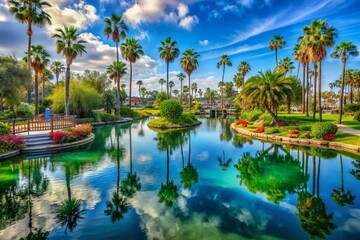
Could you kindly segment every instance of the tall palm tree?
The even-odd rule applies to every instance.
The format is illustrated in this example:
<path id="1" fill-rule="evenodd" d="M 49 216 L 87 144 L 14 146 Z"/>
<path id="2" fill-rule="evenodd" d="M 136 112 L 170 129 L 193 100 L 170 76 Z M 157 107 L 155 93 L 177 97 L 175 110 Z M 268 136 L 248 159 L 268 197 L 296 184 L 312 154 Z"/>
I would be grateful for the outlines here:
<path id="1" fill-rule="evenodd" d="M 183 90 L 182 83 L 184 79 L 185 81 L 185 77 L 186 77 L 183 73 L 179 73 L 177 76 L 177 77 L 180 82 L 180 104 L 182 104 L 182 100 Z"/>
<path id="2" fill-rule="evenodd" d="M 141 93 L 140 92 L 142 84 L 143 86 L 143 81 L 142 80 L 138 80 L 136 83 L 136 85 L 138 85 L 139 96 L 141 99 Z"/>
<path id="3" fill-rule="evenodd" d="M 31 67 L 34 71 L 35 87 L 35 116 L 37 116 L 39 112 L 38 109 L 38 105 L 39 101 L 38 99 L 39 95 L 38 91 L 39 86 L 38 79 L 39 74 L 45 69 L 49 61 L 48 57 L 50 56 L 48 52 L 40 45 L 32 45 L 31 48 L 31 56 L 30 54 L 31 62 Z M 28 62 L 28 54 L 27 52 L 27 56 L 23 58 L 24 61 Z"/>
<path id="4" fill-rule="evenodd" d="M 51 71 L 45 68 L 44 69 L 41 73 L 42 79 L 42 99 L 46 98 L 45 97 L 45 82 L 50 80 L 53 79 L 53 75 Z M 48 61 L 50 60 L 48 59 L 47 59 Z M 47 63 L 46 64 L 47 66 Z"/>
<path id="5" fill-rule="evenodd" d="M 196 84 L 195 82 L 191 84 L 191 88 L 192 92 L 191 93 L 192 97 L 196 99 L 197 87 L 198 89 L 197 82 Z M 195 91 L 195 95 L 194 97 L 194 93 Z"/>
<path id="6" fill-rule="evenodd" d="M 170 81 L 169 84 L 170 94 L 170 99 L 171 97 L 172 88 L 176 85 L 175 84 L 173 81 Z"/>
<path id="7" fill-rule="evenodd" d="M 120 85 L 121 90 L 124 91 L 125 91 L 126 87 L 126 83 L 125 85 L 124 83 Z"/>
<path id="8" fill-rule="evenodd" d="M 278 65 L 278 50 L 282 48 L 286 43 L 283 37 L 284 36 L 279 35 L 275 35 L 273 39 L 269 41 L 269 46 L 270 50 L 275 50 L 276 67 L 277 69 Z"/>
<path id="9" fill-rule="evenodd" d="M 33 23 L 35 26 L 42 27 L 47 24 L 51 24 L 51 16 L 44 9 L 52 6 L 48 2 L 41 0 L 8 0 L 10 14 L 11 12 L 19 22 L 27 24 L 28 45 L 27 50 L 27 63 L 30 70 L 31 66 L 31 38 L 33 33 L 32 28 Z M 28 89 L 28 103 L 31 103 L 31 85 Z"/>
<path id="10" fill-rule="evenodd" d="M 141 87 L 140 90 L 142 100 L 142 104 L 145 105 L 144 103 L 144 99 L 147 95 L 147 89 L 145 87 Z"/>
<path id="11" fill-rule="evenodd" d="M 233 78 L 234 83 L 235 87 L 239 90 L 243 85 L 243 81 L 242 81 L 243 79 L 240 73 L 239 72 L 235 74 Z"/>
<path id="12" fill-rule="evenodd" d="M 187 73 L 188 77 L 189 95 L 189 99 L 188 106 L 190 112 L 191 106 L 191 100 L 190 91 L 191 93 L 190 84 L 190 77 L 193 72 L 194 71 L 199 67 L 198 58 L 200 55 L 193 49 L 187 49 L 183 54 L 183 55 L 180 60 L 180 64 L 184 71 Z"/>
<path id="13" fill-rule="evenodd" d="M 76 28 L 72 26 L 64 26 L 63 30 L 60 28 L 56 29 L 56 33 L 52 36 L 56 39 L 56 51 L 58 54 L 62 52 L 66 59 L 66 63 L 65 86 L 65 114 L 68 115 L 70 114 L 69 102 L 70 82 L 70 67 L 71 65 L 78 55 L 82 55 L 82 53 L 86 53 L 85 46 L 86 41 L 80 39 L 79 34 Z"/>
<path id="14" fill-rule="evenodd" d="M 202 98 L 203 94 L 203 90 L 201 89 L 199 89 L 198 92 L 200 99 Z"/>
<path id="15" fill-rule="evenodd" d="M 217 64 L 217 68 L 223 67 L 221 68 L 223 68 L 222 77 L 222 81 L 220 82 L 224 83 L 225 69 L 226 66 L 231 67 L 232 65 L 232 64 L 228 56 L 228 55 L 223 54 L 225 55 L 222 55 L 218 63 Z M 221 95 L 221 109 L 223 109 L 223 84 L 221 84 L 221 89 L 220 87 Z"/>
<path id="16" fill-rule="evenodd" d="M 295 69 L 294 64 L 294 62 L 288 57 L 284 57 L 286 58 L 281 59 L 278 66 L 278 70 L 284 73 L 285 77 L 289 71 L 291 75 L 292 70 Z"/>
<path id="17" fill-rule="evenodd" d="M 59 61 L 54 61 L 51 65 L 50 67 L 51 71 L 55 74 L 56 78 L 56 86 L 58 86 L 58 82 L 60 73 L 64 72 L 65 68 L 64 64 L 63 64 Z"/>
<path id="18" fill-rule="evenodd" d="M 258 104 L 266 109 L 272 118 L 273 122 L 277 123 L 278 121 L 277 117 L 271 109 L 271 106 L 277 106 L 281 102 L 285 100 L 287 96 L 292 94 L 292 81 L 290 78 L 284 77 L 283 73 L 277 72 L 278 71 L 273 72 L 269 70 L 264 73 L 260 71 L 259 74 L 248 79 L 243 88 L 241 92 L 241 95 L 244 101 L 251 104 Z"/>
<path id="19" fill-rule="evenodd" d="M 303 66 L 303 70 L 302 91 L 302 112 L 305 113 L 306 111 L 306 115 L 308 118 L 309 114 L 309 91 L 309 60 L 310 62 L 308 52 L 306 49 L 299 44 L 296 44 L 294 48 L 293 55 L 295 59 L 299 61 Z M 302 37 L 301 38 L 300 36 L 299 41 L 301 41 Z"/>
<path id="20" fill-rule="evenodd" d="M 357 46 L 355 45 L 351 42 L 341 42 L 340 45 L 339 45 L 335 47 L 335 51 L 332 53 L 332 57 L 341 59 L 342 67 L 342 77 L 340 93 L 340 109 L 338 123 L 341 124 L 342 122 L 343 107 L 343 103 L 344 87 L 345 81 L 346 63 L 349 56 L 358 56 L 359 54 L 358 49 L 357 51 Z"/>
<path id="21" fill-rule="evenodd" d="M 163 84 L 166 83 L 166 80 L 162 78 L 159 80 L 159 84 L 161 85 L 161 92 L 163 92 Z"/>
<path id="22" fill-rule="evenodd" d="M 124 62 L 113 62 L 113 64 L 108 66 L 107 69 L 107 73 L 109 74 L 109 78 L 112 79 L 115 83 L 117 87 L 116 98 L 117 96 L 116 105 L 116 111 L 115 111 L 117 116 L 120 116 L 120 108 L 121 104 L 120 99 L 120 81 L 122 77 L 126 74 L 127 74 L 127 70 L 126 65 Z"/>
<path id="23" fill-rule="evenodd" d="M 177 43 L 176 41 L 172 41 L 171 37 L 167 37 L 164 41 L 161 41 L 161 45 L 158 49 L 158 50 L 160 54 L 160 58 L 165 60 L 167 69 L 167 76 L 166 80 L 167 86 L 167 98 L 170 98 L 169 91 L 169 64 L 172 62 L 178 57 L 180 52 L 178 46 L 177 48 Z"/>
<path id="24" fill-rule="evenodd" d="M 128 61 L 130 65 L 130 79 L 129 98 L 129 107 L 131 108 L 131 96 L 132 88 L 132 66 L 144 53 L 142 49 L 142 47 L 135 38 L 129 38 L 131 39 L 126 39 L 126 42 L 122 43 L 121 46 L 121 53 L 122 57 Z"/>
<path id="25" fill-rule="evenodd" d="M 242 78 L 242 85 L 243 85 L 245 81 L 245 77 L 247 74 L 251 69 L 251 67 L 249 63 L 245 61 L 243 61 L 239 64 L 238 69 L 238 74 L 239 72 Z"/>
<path id="26" fill-rule="evenodd" d="M 128 27 L 123 19 L 121 15 L 118 15 L 114 13 L 112 13 L 110 17 L 105 18 L 105 24 L 104 33 L 107 38 L 112 37 L 113 42 L 115 42 L 116 46 L 116 53 L 117 61 L 115 62 L 119 62 L 119 53 L 118 51 L 119 47 L 119 43 L 121 39 L 125 39 L 127 35 L 126 34 L 128 31 Z"/>
<path id="27" fill-rule="evenodd" d="M 307 47 L 309 51 L 310 60 L 314 63 L 317 63 L 318 71 L 318 93 L 319 115 L 319 120 L 322 121 L 321 95 L 322 68 L 322 61 L 326 56 L 326 48 L 330 47 L 334 45 L 334 39 L 337 35 L 336 30 L 334 27 L 328 25 L 327 20 L 323 20 L 313 20 L 310 25 L 303 28 L 304 36 L 301 42 L 301 44 Z M 316 86 L 313 87 L 316 88 Z"/>

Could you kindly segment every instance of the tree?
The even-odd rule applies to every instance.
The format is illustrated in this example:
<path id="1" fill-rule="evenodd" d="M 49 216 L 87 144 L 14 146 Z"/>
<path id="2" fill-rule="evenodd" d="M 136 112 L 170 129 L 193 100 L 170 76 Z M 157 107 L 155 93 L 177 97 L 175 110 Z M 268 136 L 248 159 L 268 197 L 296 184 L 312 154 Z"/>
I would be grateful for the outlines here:
<path id="1" fill-rule="evenodd" d="M 198 83 L 192 83 L 191 85 L 191 89 L 192 93 L 191 91 L 191 96 L 196 99 L 197 87 L 198 89 L 197 84 Z M 195 98 L 194 95 L 194 91 L 195 93 Z"/>
<path id="2" fill-rule="evenodd" d="M 303 71 L 302 92 L 302 112 L 305 113 L 306 111 L 306 115 L 308 118 L 309 114 L 309 63 L 310 62 L 308 52 L 305 47 L 300 45 L 301 44 L 296 44 L 294 48 L 293 55 L 295 59 L 302 63 L 303 67 Z M 299 40 L 302 41 L 300 40 L 304 37 L 300 37 Z"/>
<path id="3" fill-rule="evenodd" d="M 335 47 L 335 51 L 332 53 L 332 57 L 336 58 L 340 58 L 342 65 L 342 78 L 340 92 L 340 107 L 338 123 L 341 124 L 342 122 L 343 107 L 344 89 L 345 80 L 346 64 L 347 60 L 349 56 L 357 56 L 360 54 L 359 53 L 356 46 L 351 42 L 341 42 L 340 45 L 339 45 Z"/>
<path id="4" fill-rule="evenodd" d="M 165 60 L 166 64 L 167 72 L 167 76 L 166 80 L 167 86 L 167 97 L 170 98 L 169 89 L 169 64 L 175 60 L 179 55 L 180 52 L 177 46 L 177 42 L 176 41 L 172 41 L 171 37 L 167 37 L 164 41 L 161 41 L 161 45 L 158 49 L 158 50 L 160 54 L 160 58 Z"/>
<path id="5" fill-rule="evenodd" d="M 199 89 L 198 92 L 200 99 L 202 98 L 203 94 L 203 93 L 202 89 Z"/>
<path id="6" fill-rule="evenodd" d="M 49 57 L 50 56 L 48 52 L 40 45 L 35 45 L 31 46 L 31 56 L 30 54 L 31 62 L 31 67 L 34 71 L 35 87 L 35 116 L 37 116 L 39 112 L 38 109 L 39 100 L 38 97 L 38 84 L 39 86 L 38 79 L 39 73 L 41 73 L 46 67 L 49 62 L 48 56 Z M 22 59 L 26 62 L 28 61 L 28 56 L 27 56 Z"/>
<path id="7" fill-rule="evenodd" d="M 45 97 L 45 82 L 53 79 L 53 75 L 51 71 L 47 69 L 45 69 L 41 72 L 42 80 L 42 99 L 46 98 Z"/>
<path id="8" fill-rule="evenodd" d="M 172 91 L 176 98 L 177 97 L 179 96 L 179 90 L 175 89 Z"/>
<path id="9" fill-rule="evenodd" d="M 144 103 L 144 99 L 147 95 L 148 92 L 146 88 L 145 87 L 141 87 L 140 92 L 140 93 L 142 100 L 143 105 L 146 105 Z"/>
<path id="10" fill-rule="evenodd" d="M 228 167 L 229 167 L 232 160 L 231 158 L 230 158 L 226 160 L 225 155 L 224 149 L 222 152 L 223 154 L 222 158 L 220 157 L 218 157 L 219 166 L 221 167 L 223 171 L 227 171 Z"/>
<path id="11" fill-rule="evenodd" d="M 224 54 L 225 55 L 222 55 L 218 63 L 217 64 L 217 68 L 223 67 L 222 77 L 222 81 L 220 82 L 224 83 L 225 69 L 226 66 L 231 67 L 232 65 L 232 64 L 228 56 Z M 222 110 L 224 106 L 223 103 L 223 83 L 220 88 L 221 94 L 221 108 Z"/>
<path id="12" fill-rule="evenodd" d="M 182 104 L 182 98 L 183 92 L 182 93 L 183 88 L 182 85 L 183 79 L 184 81 L 186 76 L 182 73 L 179 73 L 177 76 L 177 77 L 180 82 L 180 104 Z"/>
<path id="13" fill-rule="evenodd" d="M 243 86 L 245 81 L 245 77 L 247 74 L 251 69 L 251 68 L 250 64 L 245 61 L 242 61 L 238 67 L 238 73 L 240 74 L 242 83 L 241 82 L 241 86 Z"/>
<path id="14" fill-rule="evenodd" d="M 275 35 L 273 39 L 269 41 L 269 46 L 270 50 L 275 50 L 276 67 L 277 69 L 278 67 L 278 50 L 282 48 L 286 43 L 284 39 L 283 40 L 283 36 L 279 35 Z"/>
<path id="15" fill-rule="evenodd" d="M 233 83 L 234 81 L 235 87 L 239 90 L 243 85 L 243 79 L 240 73 L 239 72 L 235 74 L 233 78 Z"/>
<path id="16" fill-rule="evenodd" d="M 161 92 L 163 92 L 163 84 L 166 83 L 166 80 L 162 78 L 159 80 L 159 84 L 161 85 Z"/>
<path id="17" fill-rule="evenodd" d="M 318 93 L 319 115 L 319 120 L 322 121 L 321 93 L 322 69 L 322 61 L 326 56 L 326 48 L 330 47 L 334 45 L 334 39 L 337 35 L 336 30 L 333 26 L 329 27 L 329 26 L 326 20 L 313 20 L 310 26 L 306 26 L 303 28 L 304 36 L 301 41 L 301 44 L 305 46 L 308 49 L 311 62 L 317 63 L 318 71 Z M 316 88 L 316 86 L 313 87 Z"/>
<path id="18" fill-rule="evenodd" d="M 117 87 L 116 100 L 116 110 L 115 112 L 117 116 L 120 116 L 120 108 L 121 104 L 120 93 L 120 80 L 127 72 L 126 64 L 123 62 L 113 62 L 113 64 L 107 67 L 107 73 L 109 74 L 109 78 L 113 80 L 115 83 Z"/>
<path id="19" fill-rule="evenodd" d="M 194 71 L 199 67 L 198 58 L 200 55 L 192 49 L 187 49 L 183 54 L 183 55 L 180 60 L 180 64 L 184 71 L 187 73 L 188 77 L 189 95 L 189 99 L 188 106 L 190 112 L 191 106 L 191 100 L 190 91 L 191 93 L 190 84 L 190 77 L 193 72 Z"/>
<path id="20" fill-rule="evenodd" d="M 64 64 L 63 64 L 59 61 L 54 61 L 51 65 L 50 67 L 51 71 L 55 74 L 56 78 L 56 86 L 58 86 L 58 82 L 60 73 L 64 72 L 65 68 Z"/>
<path id="21" fill-rule="evenodd" d="M 231 97 L 231 96 L 233 92 L 233 83 L 231 82 L 226 82 L 224 85 L 224 90 L 227 97 Z"/>
<path id="22" fill-rule="evenodd" d="M 175 83 L 172 81 L 169 82 L 170 94 L 170 99 L 171 97 L 172 88 L 175 86 Z"/>
<path id="23" fill-rule="evenodd" d="M 123 58 L 127 60 L 130 64 L 130 79 L 129 98 L 129 106 L 131 109 L 131 100 L 132 94 L 131 96 L 132 88 L 132 66 L 144 53 L 142 49 L 142 47 L 135 38 L 129 38 L 131 39 L 126 39 L 126 42 L 121 44 L 121 53 Z"/>
<path id="24" fill-rule="evenodd" d="M 138 85 L 139 96 L 141 99 L 141 93 L 140 92 L 142 84 L 143 86 L 143 81 L 139 80 L 136 82 L 136 85 Z"/>
<path id="25" fill-rule="evenodd" d="M 271 106 L 277 106 L 281 102 L 286 100 L 286 96 L 292 93 L 291 83 L 292 85 L 291 79 L 287 78 L 281 73 L 268 70 L 264 73 L 260 71 L 259 74 L 248 79 L 241 91 L 241 96 L 244 101 L 251 104 L 257 104 L 265 108 L 272 118 L 273 122 L 277 123 L 278 120 L 274 113 L 271 109 Z"/>
<path id="26" fill-rule="evenodd" d="M 291 76 L 291 73 L 294 68 L 295 70 L 294 64 L 289 57 L 284 57 L 286 58 L 281 59 L 279 63 L 278 67 L 277 71 L 278 70 L 284 73 L 285 77 L 289 71 Z"/>
<path id="27" fill-rule="evenodd" d="M 56 33 L 52 36 L 56 39 L 56 51 L 58 54 L 62 52 L 66 59 L 66 63 L 65 86 L 65 114 L 68 115 L 70 114 L 69 104 L 70 82 L 70 67 L 71 65 L 78 55 L 82 55 L 82 53 L 86 53 L 85 46 L 86 41 L 80 39 L 76 28 L 72 26 L 69 27 L 65 25 L 63 29 L 60 28 L 56 29 Z"/>
<path id="28" fill-rule="evenodd" d="M 33 33 L 32 28 L 33 23 L 35 26 L 42 27 L 47 24 L 51 24 L 51 16 L 43 9 L 52 6 L 48 2 L 40 0 L 8 0 L 10 14 L 11 12 L 19 22 L 27 24 L 28 45 L 27 50 L 27 60 L 28 68 L 31 69 L 31 38 Z M 31 104 L 31 85 L 28 89 L 28 103 Z"/>

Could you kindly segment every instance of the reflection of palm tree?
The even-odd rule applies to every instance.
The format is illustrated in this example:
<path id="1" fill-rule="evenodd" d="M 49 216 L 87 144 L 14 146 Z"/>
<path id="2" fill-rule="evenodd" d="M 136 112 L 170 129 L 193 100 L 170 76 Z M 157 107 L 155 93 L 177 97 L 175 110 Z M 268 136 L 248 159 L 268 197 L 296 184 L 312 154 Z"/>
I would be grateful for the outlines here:
<path id="1" fill-rule="evenodd" d="M 219 166 L 221 166 L 223 171 L 227 171 L 228 167 L 230 166 L 230 162 L 233 160 L 230 158 L 226 160 L 225 159 L 225 153 L 226 152 L 222 151 L 223 155 L 222 159 L 221 157 L 218 157 Z"/>
<path id="2" fill-rule="evenodd" d="M 142 120 L 141 120 L 139 124 L 140 124 L 140 131 L 138 132 L 138 136 L 141 137 L 142 137 L 146 134 L 145 133 L 143 129 L 143 126 L 145 122 Z"/>
<path id="3" fill-rule="evenodd" d="M 43 233 L 42 229 L 35 229 L 35 231 L 31 231 L 25 238 L 21 238 L 20 240 L 47 240 L 49 235 L 49 231 L 44 231 Z"/>
<path id="4" fill-rule="evenodd" d="M 71 233 L 76 227 L 79 220 L 84 218 L 82 214 L 85 212 L 85 209 L 82 209 L 81 204 L 81 200 L 77 199 L 70 198 L 61 203 L 61 205 L 57 211 L 56 218 L 58 223 L 60 223 L 62 227 L 65 226 L 65 231 L 66 233 L 68 228 L 69 229 Z"/>
<path id="5" fill-rule="evenodd" d="M 189 132 L 189 148 L 188 159 L 188 163 L 186 167 L 183 166 L 183 170 L 180 173 L 181 179 L 181 183 L 185 184 L 184 185 L 185 190 L 186 189 L 191 187 L 192 183 L 196 184 L 198 181 L 198 174 L 196 169 L 191 163 L 191 135 Z M 182 144 L 181 146 L 181 151 L 182 149 Z M 183 151 L 182 153 L 182 158 L 183 156 Z"/>
<path id="6" fill-rule="evenodd" d="M 332 199 L 336 202 L 341 206 L 344 206 L 348 204 L 351 205 L 354 203 L 355 198 L 356 197 L 351 194 L 350 190 L 346 191 L 345 192 L 344 185 L 343 167 L 342 162 L 342 155 L 340 155 L 340 163 L 341 181 L 341 188 L 337 189 L 334 189 L 332 194 L 331 195 Z"/>
<path id="7" fill-rule="evenodd" d="M 220 134 L 220 140 L 223 141 L 229 142 L 232 139 L 233 135 L 231 130 L 230 129 L 230 125 L 232 121 L 232 119 L 227 119 L 221 118 L 221 124 L 222 130 Z"/>

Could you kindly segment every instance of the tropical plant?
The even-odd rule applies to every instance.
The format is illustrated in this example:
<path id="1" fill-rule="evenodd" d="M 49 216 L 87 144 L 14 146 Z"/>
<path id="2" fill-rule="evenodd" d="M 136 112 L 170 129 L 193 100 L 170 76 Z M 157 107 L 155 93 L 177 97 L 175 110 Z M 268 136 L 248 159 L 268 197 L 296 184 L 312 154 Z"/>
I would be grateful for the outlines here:
<path id="1" fill-rule="evenodd" d="M 229 167 L 231 162 L 232 162 L 232 159 L 230 158 L 226 160 L 225 155 L 224 149 L 222 152 L 222 157 L 218 157 L 217 159 L 219 163 L 219 165 L 222 169 L 223 171 L 227 171 L 228 167 Z"/>
<path id="2" fill-rule="evenodd" d="M 235 87 L 239 90 L 243 85 L 243 79 L 240 73 L 236 73 L 233 78 L 233 83 L 234 81 Z"/>
<path id="3" fill-rule="evenodd" d="M 286 58 L 281 59 L 278 66 L 277 70 L 278 70 L 284 73 L 285 77 L 289 71 L 290 72 L 290 76 L 293 69 L 295 69 L 294 64 L 293 66 L 294 62 L 288 57 L 284 57 Z"/>
<path id="4" fill-rule="evenodd" d="M 52 36 L 56 39 L 56 51 L 58 54 L 62 52 L 66 59 L 66 63 L 65 86 L 65 114 L 68 115 L 70 114 L 69 102 L 70 86 L 70 66 L 79 54 L 86 53 L 85 46 L 86 41 L 80 39 L 78 31 L 75 27 L 71 26 L 64 26 L 63 30 L 60 28 L 56 29 L 56 33 Z"/>
<path id="5" fill-rule="evenodd" d="M 102 96 L 102 105 L 107 114 L 111 114 L 112 111 L 115 107 L 115 96 L 113 92 L 114 91 L 108 90 L 104 92 Z"/>
<path id="6" fill-rule="evenodd" d="M 168 120 L 172 122 L 173 122 L 179 119 L 183 112 L 183 108 L 182 107 L 177 100 L 166 100 L 162 102 L 160 108 L 161 116 L 165 117 Z"/>
<path id="7" fill-rule="evenodd" d="M 200 56 L 196 51 L 195 53 L 194 49 L 187 49 L 183 54 L 183 55 L 180 60 L 180 64 L 184 71 L 187 73 L 188 77 L 188 84 L 189 88 L 190 88 L 190 77 L 194 70 L 195 71 L 199 66 L 198 59 Z M 189 112 L 191 108 L 191 97 L 189 94 L 189 98 L 188 106 Z M 189 89 L 189 93 L 191 92 L 191 89 L 190 89 Z"/>
<path id="8" fill-rule="evenodd" d="M 35 26 L 42 27 L 47 24 L 51 24 L 51 16 L 44 9 L 52 6 L 48 2 L 41 0 L 8 0 L 10 14 L 11 12 L 19 22 L 27 24 L 28 45 L 27 50 L 27 60 L 28 68 L 31 68 L 31 39 L 33 32 L 32 27 L 33 23 Z M 28 89 L 28 103 L 31 104 L 31 86 Z"/>
<path id="9" fill-rule="evenodd" d="M 238 72 L 241 76 L 242 85 L 241 83 L 242 87 L 243 86 L 245 81 L 245 77 L 247 74 L 251 69 L 251 67 L 249 63 L 245 61 L 242 61 L 239 65 L 237 71 L 238 69 Z"/>
<path id="10" fill-rule="evenodd" d="M 115 83 L 117 87 L 116 94 L 116 105 L 115 114 L 118 116 L 120 116 L 120 108 L 121 104 L 120 93 L 120 80 L 127 72 L 126 64 L 123 62 L 113 62 L 113 64 L 107 67 L 107 73 L 109 74 L 109 78 L 112 79 Z"/>
<path id="11" fill-rule="evenodd" d="M 163 92 L 163 84 L 166 83 L 166 80 L 162 78 L 159 80 L 159 84 L 161 85 L 161 92 Z"/>
<path id="12" fill-rule="evenodd" d="M 141 99 L 141 94 L 140 89 L 141 91 L 141 86 L 143 85 L 143 81 L 139 80 L 136 82 L 136 85 L 138 85 L 139 96 Z"/>
<path id="13" fill-rule="evenodd" d="M 167 37 L 164 41 L 161 41 L 161 45 L 158 49 L 158 50 L 160 54 L 160 58 L 165 60 L 166 63 L 167 73 L 166 81 L 167 85 L 167 97 L 170 98 L 169 87 L 169 64 L 175 60 L 179 55 L 180 52 L 177 46 L 177 42 L 176 41 L 172 41 L 171 37 Z"/>
<path id="14" fill-rule="evenodd" d="M 170 92 L 169 91 L 170 95 L 170 99 L 171 97 L 172 89 L 175 85 L 176 84 L 172 81 L 169 82 L 169 86 Z"/>
<path id="15" fill-rule="evenodd" d="M 48 81 L 53 79 L 53 75 L 51 71 L 47 69 L 43 69 L 45 70 L 41 71 L 42 87 L 42 99 L 45 99 L 46 94 L 45 91 L 45 83 Z"/>
<path id="16" fill-rule="evenodd" d="M 340 45 L 339 45 L 335 47 L 335 51 L 332 53 L 332 57 L 341 59 L 342 67 L 342 78 L 340 92 L 340 107 L 338 123 L 340 124 L 342 123 L 343 107 L 344 89 L 345 81 L 346 63 L 349 56 L 357 56 L 360 54 L 359 53 L 356 46 L 351 42 L 341 42 Z"/>
<path id="17" fill-rule="evenodd" d="M 126 42 L 122 43 L 121 46 L 121 53 L 122 57 L 128 61 L 130 65 L 130 79 L 129 98 L 129 106 L 131 109 L 131 100 L 132 94 L 131 96 L 132 90 L 132 67 L 133 65 L 144 53 L 142 49 L 142 47 L 135 38 L 129 38 L 131 39 L 126 39 Z"/>
<path id="18" fill-rule="evenodd" d="M 231 67 L 232 65 L 232 64 L 228 56 L 228 55 L 223 54 L 225 55 L 222 55 L 219 61 L 218 63 L 217 61 L 217 68 L 223 67 L 222 74 L 222 78 L 221 82 L 224 83 L 225 69 L 226 66 Z M 221 99 L 221 109 L 225 108 L 224 107 L 223 100 L 223 85 L 224 84 L 220 85 Z"/>
<path id="19" fill-rule="evenodd" d="M 279 35 L 275 35 L 272 40 L 269 41 L 269 46 L 270 50 L 275 50 L 276 67 L 277 69 L 278 67 L 278 50 L 282 48 L 286 43 L 283 37 L 284 36 Z"/>
<path id="20" fill-rule="evenodd" d="M 60 73 L 64 72 L 65 68 L 64 64 L 63 64 L 59 61 L 54 61 L 51 65 L 50 67 L 51 71 L 55 74 L 56 78 L 56 86 L 58 86 L 58 82 Z"/>
<path id="21" fill-rule="evenodd" d="M 196 95 L 197 91 L 198 88 L 197 83 L 196 84 L 195 82 L 191 84 L 191 89 L 192 93 L 191 91 L 191 96 L 196 99 Z M 195 91 L 195 95 L 194 97 L 194 93 Z"/>

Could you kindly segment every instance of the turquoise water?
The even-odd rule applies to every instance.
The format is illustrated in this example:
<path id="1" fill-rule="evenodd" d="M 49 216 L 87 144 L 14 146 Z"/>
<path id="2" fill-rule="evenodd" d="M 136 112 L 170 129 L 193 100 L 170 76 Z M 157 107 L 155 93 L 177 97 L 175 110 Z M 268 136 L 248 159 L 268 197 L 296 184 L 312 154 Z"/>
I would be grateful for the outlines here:
<path id="1" fill-rule="evenodd" d="M 32 159 L 21 157 L 0 163 L 0 239 L 17 239 L 28 236 L 55 239 L 307 239 L 314 238 L 341 239 L 358 239 L 360 232 L 360 162 L 359 156 L 339 153 L 328 150 L 313 148 L 292 148 L 286 145 L 276 145 L 237 137 L 228 129 L 232 119 L 202 119 L 202 125 L 189 130 L 165 132 L 158 132 L 147 128 L 147 120 L 120 126 L 107 126 L 94 128 L 96 139 L 92 144 L 75 150 Z"/>

